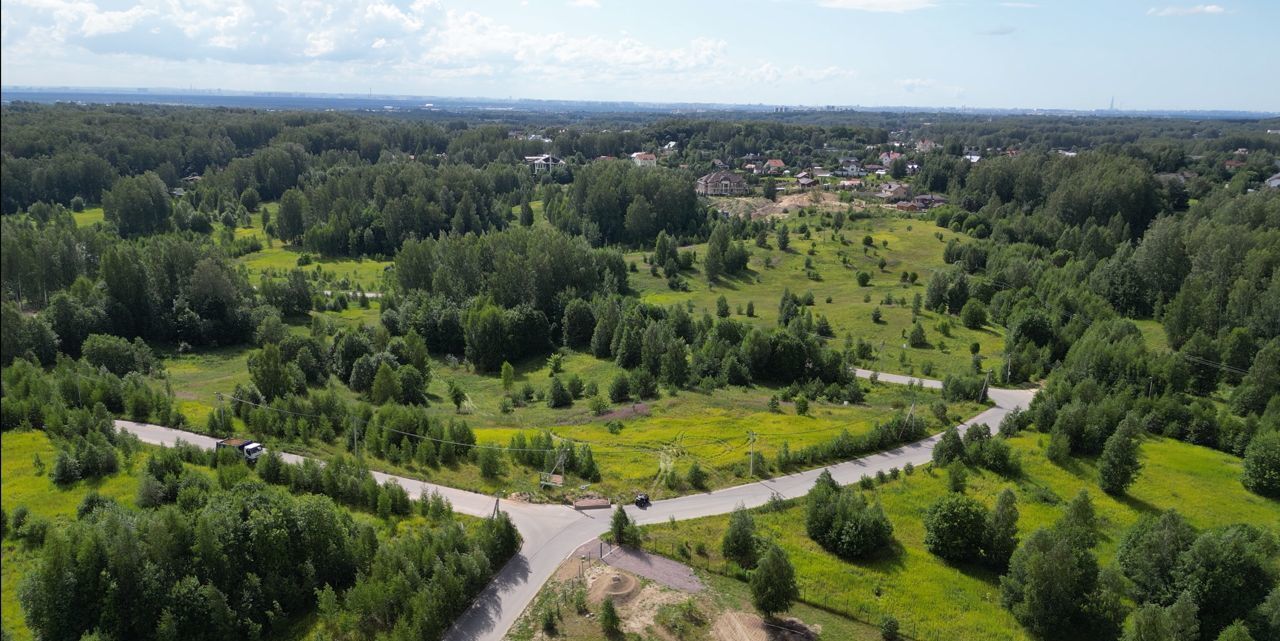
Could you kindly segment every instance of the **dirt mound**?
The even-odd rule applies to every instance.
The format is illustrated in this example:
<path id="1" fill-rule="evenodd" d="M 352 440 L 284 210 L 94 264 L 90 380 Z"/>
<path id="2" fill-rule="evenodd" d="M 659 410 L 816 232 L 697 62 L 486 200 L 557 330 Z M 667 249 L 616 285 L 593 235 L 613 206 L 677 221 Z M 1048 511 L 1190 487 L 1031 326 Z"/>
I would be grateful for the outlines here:
<path id="1" fill-rule="evenodd" d="M 717 641 L 812 641 L 818 638 L 821 631 L 818 626 L 810 627 L 795 619 L 791 618 L 767 623 L 757 614 L 743 612 L 727 612 L 719 617 L 712 626 L 712 636 Z"/>
<path id="2" fill-rule="evenodd" d="M 640 582 L 633 576 L 624 572 L 608 571 L 603 572 L 592 578 L 589 593 L 589 600 L 593 602 L 601 602 L 607 598 L 612 598 L 615 603 L 623 603 L 636 593 Z"/>

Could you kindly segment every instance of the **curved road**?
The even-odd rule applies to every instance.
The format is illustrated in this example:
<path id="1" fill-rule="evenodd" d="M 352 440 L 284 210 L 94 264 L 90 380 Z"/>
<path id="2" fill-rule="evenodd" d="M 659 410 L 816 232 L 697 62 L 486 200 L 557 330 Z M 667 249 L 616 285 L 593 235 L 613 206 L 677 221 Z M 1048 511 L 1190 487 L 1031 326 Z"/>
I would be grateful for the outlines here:
<path id="1" fill-rule="evenodd" d="M 524 538 L 520 552 L 505 565 L 445 637 L 449 641 L 500 641 L 558 566 L 577 549 L 608 530 L 612 510 L 577 511 L 562 505 L 538 505 L 497 499 L 497 505 L 510 516 Z M 931 460 L 932 450 L 941 436 L 937 435 L 897 448 L 834 465 L 714 491 L 654 502 L 647 510 L 627 505 L 627 512 L 638 524 L 651 524 L 728 513 L 740 505 L 748 508 L 763 505 L 774 495 L 789 499 L 806 495 L 823 468 L 828 470 L 840 485 L 854 484 L 862 477 L 910 463 L 919 466 Z M 379 482 L 395 480 L 413 496 L 435 491 L 450 500 L 456 511 L 473 516 L 490 516 L 496 506 L 494 497 L 396 476 L 373 472 Z M 972 424 L 985 423 L 994 428 L 1013 409 L 1027 407 L 1036 390 L 988 389 L 993 406 L 960 425 L 962 431 Z M 178 439 L 207 448 L 214 448 L 215 438 L 159 426 L 116 420 L 117 428 L 136 434 L 143 442 L 172 446 Z M 878 381 L 897 384 L 915 383 L 927 388 L 941 389 L 942 382 L 879 372 Z M 281 456 L 288 462 L 300 462 L 302 457 L 286 453 Z M 857 376 L 870 379 L 872 371 L 856 369 Z"/>

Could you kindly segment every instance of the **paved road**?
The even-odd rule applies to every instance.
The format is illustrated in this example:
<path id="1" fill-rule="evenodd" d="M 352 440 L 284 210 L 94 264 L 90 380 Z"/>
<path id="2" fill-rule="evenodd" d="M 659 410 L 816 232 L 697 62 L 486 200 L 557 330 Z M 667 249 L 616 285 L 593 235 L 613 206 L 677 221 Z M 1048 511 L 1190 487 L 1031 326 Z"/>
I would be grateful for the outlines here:
<path id="1" fill-rule="evenodd" d="M 499 507 L 510 515 L 525 541 L 519 553 L 498 574 L 447 634 L 447 641 L 500 641 L 561 562 L 583 545 L 607 531 L 612 510 L 576 511 L 567 506 L 530 504 L 505 500 L 498 501 Z M 763 505 L 774 495 L 791 499 L 807 494 L 822 469 L 815 469 L 714 491 L 655 502 L 645 510 L 627 505 L 627 513 L 641 525 L 727 513 L 741 505 L 748 508 Z M 908 462 L 918 466 L 930 461 L 938 435 L 920 441 L 825 468 L 841 484 L 856 483 L 862 476 L 905 466 Z M 493 512 L 496 498 L 407 478 L 375 473 L 378 482 L 395 480 L 413 496 L 434 491 L 449 499 L 457 512 L 485 517 Z M 1010 390 L 991 388 L 988 393 L 995 405 L 960 425 L 962 431 L 972 424 L 985 423 L 994 428 L 1013 409 L 1027 407 L 1036 390 Z M 145 443 L 172 445 L 179 439 L 206 448 L 214 448 L 215 438 L 153 425 L 117 420 L 116 427 L 136 434 Z M 914 382 L 929 388 L 941 388 L 941 381 L 883 373 L 877 375 L 880 382 L 903 384 Z M 284 453 L 285 461 L 298 462 L 302 457 Z M 871 371 L 857 370 L 859 377 L 871 377 Z"/>

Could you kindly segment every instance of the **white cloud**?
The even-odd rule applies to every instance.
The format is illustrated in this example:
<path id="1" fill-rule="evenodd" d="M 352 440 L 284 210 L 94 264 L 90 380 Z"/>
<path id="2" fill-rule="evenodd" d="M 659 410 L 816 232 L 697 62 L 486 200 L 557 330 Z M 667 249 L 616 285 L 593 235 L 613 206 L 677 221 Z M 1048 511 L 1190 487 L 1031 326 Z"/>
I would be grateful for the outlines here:
<path id="1" fill-rule="evenodd" d="M 904 91 L 913 92 L 933 88 L 937 84 L 935 80 L 931 79 L 913 78 L 899 79 L 897 83 Z"/>
<path id="2" fill-rule="evenodd" d="M 570 0 L 569 2 L 570 6 L 588 8 L 600 8 L 600 4 L 599 0 Z"/>
<path id="3" fill-rule="evenodd" d="M 1212 4 L 1205 5 L 1186 6 L 1169 6 L 1161 8 L 1150 8 L 1146 14 L 1161 17 L 1196 15 L 1213 15 L 1225 13 L 1226 9 L 1220 5 Z"/>
<path id="4" fill-rule="evenodd" d="M 886 12 L 899 13 L 934 7 L 935 3 L 931 0 L 819 0 L 819 5 L 827 8 L 846 9 L 873 12 Z"/>

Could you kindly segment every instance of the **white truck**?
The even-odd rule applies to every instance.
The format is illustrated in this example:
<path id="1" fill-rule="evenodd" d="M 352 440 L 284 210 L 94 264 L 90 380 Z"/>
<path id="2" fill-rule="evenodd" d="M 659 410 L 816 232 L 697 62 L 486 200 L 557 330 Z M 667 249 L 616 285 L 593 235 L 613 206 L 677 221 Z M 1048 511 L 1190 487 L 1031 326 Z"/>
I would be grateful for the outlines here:
<path id="1" fill-rule="evenodd" d="M 217 442 L 216 447 L 218 450 L 227 449 L 234 449 L 238 451 L 248 463 L 254 463 L 265 451 L 265 446 L 258 442 L 240 438 L 227 438 Z"/>

